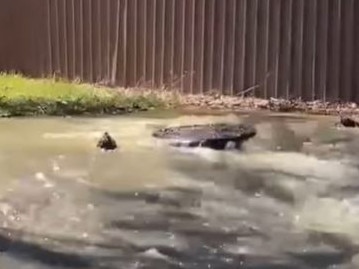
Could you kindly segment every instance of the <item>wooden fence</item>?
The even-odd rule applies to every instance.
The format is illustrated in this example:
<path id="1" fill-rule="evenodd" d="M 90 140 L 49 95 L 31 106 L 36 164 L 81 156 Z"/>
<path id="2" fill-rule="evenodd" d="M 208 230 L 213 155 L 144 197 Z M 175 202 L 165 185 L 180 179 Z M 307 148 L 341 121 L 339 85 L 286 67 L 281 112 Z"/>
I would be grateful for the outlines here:
<path id="1" fill-rule="evenodd" d="M 205 93 L 213 90 L 232 95 L 247 94 L 262 97 L 301 97 L 307 100 L 315 99 L 359 101 L 359 0 L 349 0 L 10 0 L 0 0 L 0 71 L 16 70 L 32 76 L 47 76 L 56 72 L 71 79 L 78 78 L 90 82 L 101 81 L 110 82 L 119 86 L 131 87 L 137 85 L 153 87 L 166 87 L 180 90 L 184 93 Z"/>

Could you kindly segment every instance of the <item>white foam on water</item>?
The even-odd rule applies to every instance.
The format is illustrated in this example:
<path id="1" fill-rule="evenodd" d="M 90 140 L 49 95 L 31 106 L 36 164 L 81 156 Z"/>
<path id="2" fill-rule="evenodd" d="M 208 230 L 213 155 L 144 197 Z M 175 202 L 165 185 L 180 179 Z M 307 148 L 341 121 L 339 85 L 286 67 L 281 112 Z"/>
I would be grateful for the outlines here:
<path id="1" fill-rule="evenodd" d="M 169 260 L 169 257 L 160 253 L 156 248 L 152 248 L 147 250 L 140 256 L 142 256 L 154 259 Z"/>
<path id="2" fill-rule="evenodd" d="M 358 168 L 350 165 L 350 163 L 333 159 L 321 159 L 313 155 L 305 154 L 297 152 L 272 152 L 263 150 L 261 151 L 235 153 L 231 152 L 222 152 L 201 148 L 194 149 L 181 149 L 185 152 L 189 152 L 210 163 L 220 162 L 224 162 L 232 169 L 236 168 L 254 172 L 258 172 L 262 171 L 268 175 L 267 180 L 272 180 L 274 184 L 284 187 L 295 195 L 298 199 L 292 210 L 293 217 L 291 220 L 296 227 L 304 232 L 312 230 L 335 233 L 344 235 L 352 239 L 355 243 L 359 243 L 359 236 L 357 232 L 359 225 L 359 198 L 355 199 L 340 200 L 333 198 L 321 198 L 317 195 L 333 187 L 343 187 L 356 182 L 359 174 Z M 195 183 L 189 178 L 179 175 L 174 177 L 177 183 L 190 186 L 191 185 L 203 188 L 211 186 L 217 188 L 213 185 L 199 182 Z M 239 215 L 240 207 L 237 213 L 229 204 L 225 210 L 224 205 L 213 203 L 208 205 L 214 210 L 222 210 L 222 213 L 231 212 L 235 215 Z M 271 205 L 275 208 L 280 208 L 279 204 L 275 203 Z M 261 200 L 266 197 L 259 197 Z M 275 200 L 267 200 L 269 202 Z"/>
<path id="3" fill-rule="evenodd" d="M 359 222 L 359 205 L 349 200 L 340 200 L 329 198 L 321 198 L 313 197 L 310 199 L 306 200 L 303 206 L 298 211 L 298 218 L 296 225 L 301 229 L 336 234 L 345 236 L 355 244 L 359 244 L 359 236 L 358 232 Z"/>
<path id="4" fill-rule="evenodd" d="M 339 184 L 347 183 L 346 179 L 352 179 L 358 175 L 358 169 L 346 165 L 346 164 L 333 160 L 326 160 L 318 159 L 317 157 L 294 152 L 274 152 L 266 151 L 250 153 L 252 152 L 221 152 L 208 149 L 203 149 L 199 148 L 192 151 L 205 160 L 215 162 L 220 160 L 225 162 L 233 167 L 242 167 L 248 169 L 260 171 L 270 171 L 287 173 L 302 177 L 320 179 L 326 181 L 334 181 Z"/>

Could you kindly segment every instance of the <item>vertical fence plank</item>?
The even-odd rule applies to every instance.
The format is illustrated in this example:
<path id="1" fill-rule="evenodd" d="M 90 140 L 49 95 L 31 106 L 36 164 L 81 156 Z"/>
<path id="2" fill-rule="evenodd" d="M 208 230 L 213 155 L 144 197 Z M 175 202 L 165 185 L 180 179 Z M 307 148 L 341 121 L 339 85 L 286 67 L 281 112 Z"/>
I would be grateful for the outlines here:
<path id="1" fill-rule="evenodd" d="M 154 45 L 154 35 L 155 27 L 154 23 L 155 19 L 155 4 L 154 0 L 150 1 L 147 0 L 146 21 L 146 58 L 145 63 L 146 61 L 146 66 L 145 81 L 150 83 L 149 84 L 148 86 L 152 87 L 153 85 L 153 75 L 152 77 L 153 71 L 153 64 L 154 58 L 153 51 Z"/>
<path id="2" fill-rule="evenodd" d="M 302 75 L 303 67 L 302 69 L 303 57 L 303 38 L 304 16 L 304 0 L 293 0 L 293 9 L 292 32 L 292 57 L 291 82 L 292 96 L 297 98 L 302 96 Z M 329 0 L 323 0 L 327 2 Z"/>
<path id="3" fill-rule="evenodd" d="M 156 3 L 155 30 L 156 28 L 155 35 L 155 48 L 154 53 L 155 57 L 154 64 L 154 73 L 155 87 L 161 87 L 163 82 L 163 75 L 164 53 L 164 17 L 165 1 L 167 0 L 157 0 Z"/>
<path id="4" fill-rule="evenodd" d="M 71 13 L 71 25 L 70 29 L 71 33 L 71 41 L 72 39 L 71 48 L 71 54 L 70 58 L 71 62 L 71 77 L 74 78 L 76 77 L 76 32 L 75 9 L 75 0 L 71 0 L 71 9 L 70 7 Z"/>
<path id="5" fill-rule="evenodd" d="M 84 47 L 84 7 L 83 0 L 78 0 L 79 2 L 79 30 L 80 46 L 79 44 L 80 50 L 80 76 L 81 80 L 83 80 L 85 79 L 84 66 L 84 52 L 85 54 Z"/>
<path id="6" fill-rule="evenodd" d="M 102 9 L 102 46 L 102 57 L 103 63 L 102 63 L 105 82 L 111 85 L 117 84 L 119 80 L 119 73 L 118 75 L 120 52 L 119 40 L 120 33 L 121 19 L 117 17 L 121 10 L 118 10 L 118 6 L 120 5 L 119 0 L 103 0 L 104 5 Z M 112 62 L 116 57 L 116 63 Z"/>
<path id="7" fill-rule="evenodd" d="M 181 20 L 181 30 L 182 28 L 181 36 L 180 41 L 181 39 L 181 55 L 180 53 L 181 61 L 181 69 L 180 74 L 182 74 L 181 81 L 180 80 L 181 93 L 184 93 L 185 81 L 188 77 L 189 75 L 185 68 L 185 56 L 186 46 L 185 48 L 186 40 L 186 9 L 187 5 L 185 0 L 182 0 L 183 3 L 181 16 L 180 22 Z"/>
<path id="8" fill-rule="evenodd" d="M 133 73 L 131 82 L 130 86 L 136 86 L 138 83 L 137 73 L 138 65 L 137 67 L 138 57 L 138 10 L 138 0 L 132 0 L 133 6 L 133 12 L 131 12 L 133 17 L 133 21 L 132 19 L 133 25 L 133 29 L 132 33 L 133 37 L 133 58 L 132 56 Z"/>
<path id="9" fill-rule="evenodd" d="M 102 52 L 101 35 L 101 27 L 102 23 L 101 21 L 102 15 L 101 17 L 102 1 L 104 0 L 97 0 L 94 2 L 93 9 L 93 19 L 92 23 L 93 27 L 93 39 L 94 53 L 93 51 L 94 57 L 94 68 L 93 66 L 95 77 L 95 81 L 101 81 L 103 77 L 102 70 L 102 63 L 101 56 Z"/>
<path id="10" fill-rule="evenodd" d="M 278 97 L 278 65 L 279 51 L 280 29 L 280 16 L 278 16 L 281 8 L 281 0 L 271 0 L 270 11 L 269 30 L 269 34 L 271 37 L 269 41 L 269 46 L 268 51 L 269 49 L 268 60 L 268 72 L 269 70 L 268 79 L 268 97 Z"/>
<path id="11" fill-rule="evenodd" d="M 238 0 L 236 8 L 236 18 L 235 41 L 235 45 L 234 68 L 234 77 L 233 86 L 235 94 L 240 94 L 244 89 L 244 83 L 245 65 L 244 67 L 245 59 L 245 54 L 246 48 L 245 44 L 246 24 L 247 0 Z"/>
<path id="12" fill-rule="evenodd" d="M 133 25 L 133 33 L 132 31 L 133 39 L 133 58 L 132 56 L 133 73 L 131 83 L 130 85 L 132 86 L 136 86 L 138 82 L 137 73 L 138 65 L 137 67 L 138 56 L 138 52 L 137 54 L 138 48 L 138 27 L 137 29 L 138 21 L 138 0 L 132 0 L 133 6 L 133 12 L 131 12 L 133 17 L 133 21 L 132 19 Z"/>
<path id="13" fill-rule="evenodd" d="M 47 48 L 48 50 L 47 41 L 48 41 L 47 32 L 48 30 L 46 22 L 48 8 L 47 7 L 47 1 L 43 1 L 41 2 L 37 2 L 33 7 L 40 13 L 40 17 L 36 19 L 34 26 L 32 26 L 32 31 L 33 35 L 32 37 L 35 41 L 35 47 L 36 49 L 34 55 L 35 59 L 35 63 L 38 62 L 40 66 L 36 75 L 42 77 L 47 76 L 48 72 L 48 55 Z M 36 29 L 40 29 L 41 35 L 40 36 Z M 36 71 L 36 67 L 32 69 Z"/>
<path id="14" fill-rule="evenodd" d="M 118 66 L 118 75 L 116 71 L 116 75 L 118 78 L 119 82 L 123 87 L 127 87 L 127 59 L 126 55 L 127 51 L 127 42 L 128 36 L 127 38 L 128 29 L 127 25 L 128 17 L 127 19 L 128 13 L 128 0 L 118 0 L 117 13 L 118 33 L 116 37 L 118 41 L 118 58 L 116 66 Z M 114 66 L 117 58 L 116 57 L 111 58 Z"/>
<path id="15" fill-rule="evenodd" d="M 214 36 L 213 60 L 213 81 L 212 79 L 213 90 L 221 92 L 223 87 L 223 75 L 224 53 L 225 27 L 225 21 L 226 1 L 217 0 L 215 3 L 215 13 Z"/>
<path id="16" fill-rule="evenodd" d="M 19 24 L 22 27 L 19 29 L 22 34 L 24 41 L 28 42 L 28 48 L 22 51 L 27 59 L 27 66 L 26 70 L 34 76 L 42 76 L 43 64 L 44 56 L 46 55 L 44 47 L 46 44 L 46 23 L 44 23 L 44 18 L 46 21 L 46 10 L 45 1 L 40 2 L 30 2 L 24 3 L 20 7 L 20 9 L 23 8 L 29 12 L 29 14 L 39 14 L 39 16 L 33 19 L 31 17 L 27 16 L 24 18 L 23 25 Z M 20 64 L 22 60 L 21 56 L 13 68 L 14 72 Z M 24 45 L 20 40 L 20 48 L 24 46 Z M 19 14 L 17 11 L 15 14 Z"/>
<path id="17" fill-rule="evenodd" d="M 99 61 L 101 73 L 101 77 L 100 79 L 106 83 L 110 83 L 109 77 L 108 64 L 108 47 L 107 49 L 108 44 L 112 44 L 107 42 L 107 35 L 110 30 L 111 27 L 108 28 L 108 26 L 107 22 L 108 18 L 111 20 L 113 16 L 109 10 L 108 6 L 110 2 L 108 1 L 110 0 L 103 0 L 103 2 L 100 1 L 101 7 L 99 11 L 98 10 L 100 21 L 99 30 L 99 38 L 98 36 L 99 47 L 98 52 L 99 50 Z"/>
<path id="18" fill-rule="evenodd" d="M 330 28 L 328 39 L 328 64 L 327 73 L 328 71 L 327 80 L 328 78 L 327 85 L 327 91 L 329 96 L 331 100 L 337 100 L 339 97 L 339 88 L 340 50 L 340 41 L 341 35 L 340 31 L 341 25 L 341 0 L 330 0 L 329 3 L 329 30 Z"/>
<path id="19" fill-rule="evenodd" d="M 173 47 L 173 43 L 174 15 L 174 11 L 175 1 L 173 0 L 166 0 L 165 2 L 164 15 L 164 52 L 163 75 L 163 82 L 165 87 L 170 87 L 171 89 L 173 70 L 173 52 L 174 54 Z"/>
<path id="20" fill-rule="evenodd" d="M 89 47 L 90 47 L 88 26 L 89 16 L 88 1 L 84 0 L 83 0 L 79 3 L 81 3 L 82 11 L 82 22 L 81 26 L 82 34 L 82 47 L 83 53 L 82 57 L 83 65 L 83 80 L 86 81 L 90 81 L 90 76 L 89 67 L 90 63 L 89 58 L 90 60 L 89 51 Z"/>
<path id="21" fill-rule="evenodd" d="M 255 91 L 256 81 L 255 83 L 256 63 L 256 54 L 257 32 L 257 14 L 258 0 L 247 0 L 247 12 L 246 20 L 247 18 L 246 27 L 246 31 L 245 40 L 246 44 L 245 65 L 245 76 L 244 85 L 245 89 L 253 88 L 253 89 L 245 94 L 253 94 Z"/>
<path id="22" fill-rule="evenodd" d="M 183 87 L 183 78 L 185 75 L 183 72 L 183 68 L 184 42 L 184 24 L 185 0 L 175 0 L 175 7 L 174 30 L 176 34 L 174 36 L 174 52 L 175 50 L 174 59 L 174 78 L 176 82 L 173 86 L 178 90 L 182 91 Z"/>
<path id="23" fill-rule="evenodd" d="M 220 51 L 219 64 L 219 73 L 218 77 L 219 77 L 218 89 L 223 93 L 224 85 L 224 74 L 225 54 L 225 48 L 226 42 L 225 44 L 226 38 L 226 15 L 227 5 L 230 1 L 222 1 L 218 8 L 218 13 L 219 17 L 218 26 L 220 32 L 222 33 L 220 37 L 221 37 L 219 44 Z"/>
<path id="24" fill-rule="evenodd" d="M 69 44 L 68 31 L 68 18 L 67 5 L 68 1 L 67 0 L 63 0 L 65 1 L 62 1 L 62 11 L 63 29 L 63 46 L 64 52 L 63 56 L 64 60 L 64 73 L 66 78 L 70 77 L 69 76 L 69 55 L 68 48 Z"/>
<path id="25" fill-rule="evenodd" d="M 326 89 L 327 83 L 326 85 L 327 75 L 327 59 L 328 37 L 328 0 L 318 0 L 317 13 L 318 18 L 317 31 L 317 40 L 316 45 L 317 43 L 316 50 L 317 51 L 316 80 L 315 88 L 316 90 L 316 97 L 326 102 Z"/>
<path id="26" fill-rule="evenodd" d="M 110 82 L 112 85 L 116 83 L 117 84 L 123 86 L 125 82 L 124 73 L 123 66 L 124 68 L 124 57 L 123 52 L 124 48 L 123 41 L 123 33 L 125 32 L 124 25 L 125 20 L 124 16 L 125 12 L 124 5 L 121 0 L 114 0 L 109 4 L 115 12 L 111 17 L 113 16 L 113 20 L 110 20 L 114 26 L 113 28 L 109 28 L 108 33 L 107 40 L 113 40 L 113 46 L 107 46 L 108 52 L 108 58 Z"/>
<path id="27" fill-rule="evenodd" d="M 195 43 L 194 52 L 194 66 L 193 68 L 195 72 L 194 75 L 193 87 L 197 93 L 203 94 L 203 80 L 204 58 L 204 50 L 205 42 L 204 38 L 205 14 L 205 0 L 196 0 L 195 5 L 195 19 L 194 26 L 195 24 L 194 39 L 194 45 Z"/>
<path id="28" fill-rule="evenodd" d="M 47 0 L 47 30 L 48 30 L 47 34 L 48 56 L 48 74 L 52 74 L 54 72 L 53 69 L 53 63 L 52 59 L 53 55 L 52 44 L 52 21 L 51 4 L 51 0 Z"/>
<path id="29" fill-rule="evenodd" d="M 212 61 L 213 63 L 213 48 L 214 38 L 215 6 L 215 0 L 205 0 L 205 29 L 204 38 L 206 41 L 204 45 L 204 59 L 203 80 L 204 80 L 203 84 L 204 92 L 210 91 L 212 88 L 213 66 Z"/>
<path id="30" fill-rule="evenodd" d="M 76 0 L 73 1 L 74 13 L 74 33 L 73 33 L 75 37 L 74 40 L 74 51 L 75 49 L 73 62 L 74 66 L 74 78 L 78 80 L 81 80 L 81 50 L 82 52 L 81 43 L 81 38 L 82 40 L 80 29 L 80 25 L 81 21 L 80 20 L 81 15 L 80 5 L 80 1 L 74 1 Z"/>
<path id="31" fill-rule="evenodd" d="M 137 0 L 137 33 L 136 37 L 137 41 L 137 47 L 136 56 L 137 54 L 136 61 L 137 59 L 136 66 L 137 66 L 136 71 L 136 84 L 139 86 L 144 83 L 145 77 L 144 79 L 145 73 L 145 65 L 146 35 L 146 1 L 148 0 Z"/>
<path id="32" fill-rule="evenodd" d="M 169 8 L 169 9 L 171 12 L 172 16 L 168 16 L 171 18 L 170 22 L 171 20 L 170 41 L 171 44 L 170 49 L 170 78 L 169 76 L 170 82 L 170 90 L 174 89 L 173 88 L 174 78 L 174 67 L 175 55 L 174 57 L 175 52 L 174 48 L 175 48 L 174 40 L 175 32 L 175 0 L 173 0 Z"/>
<path id="33" fill-rule="evenodd" d="M 291 34 L 292 12 L 292 0 L 286 0 L 282 2 L 280 16 L 281 20 L 280 31 L 281 32 L 280 39 L 279 62 L 278 81 L 278 93 L 280 97 L 289 99 L 290 76 L 291 60 Z M 315 1 L 317 0 L 310 0 Z"/>
<path id="34" fill-rule="evenodd" d="M 184 23 L 185 27 L 184 40 L 184 74 L 186 74 L 183 80 L 183 93 L 193 93 L 192 88 L 193 66 L 193 56 L 194 58 L 193 52 L 194 30 L 194 14 L 195 0 L 185 0 L 185 14 Z"/>
<path id="35" fill-rule="evenodd" d="M 102 31 L 106 33 L 106 37 L 104 39 L 104 43 L 105 43 L 104 47 L 106 48 L 104 52 L 105 54 L 104 58 L 105 60 L 105 68 L 107 76 L 107 80 L 111 81 L 112 77 L 111 72 L 112 68 L 111 67 L 111 47 L 116 48 L 118 48 L 118 42 L 116 39 L 119 29 L 119 21 L 117 18 L 117 4 L 118 0 L 107 0 L 105 13 L 106 23 L 104 26 L 107 29 Z M 110 38 L 112 37 L 113 39 Z"/>
<path id="36" fill-rule="evenodd" d="M 57 7 L 56 5 L 57 10 L 58 30 L 58 42 L 59 62 L 59 70 L 58 68 L 59 75 L 64 76 L 66 77 L 65 66 L 66 62 L 65 51 L 67 45 L 65 42 L 65 29 L 64 25 L 66 21 L 65 20 L 65 14 L 63 10 L 64 6 L 64 2 L 62 1 L 57 1 Z"/>
<path id="37" fill-rule="evenodd" d="M 9 44 L 13 44 L 13 41 L 9 41 L 9 40 L 11 36 L 9 33 L 11 28 L 7 27 L 2 27 L 8 22 L 10 18 L 9 10 L 11 6 L 7 5 L 4 5 L 2 9 L 0 9 L 0 34 L 3 36 L 9 37 L 8 38 L 7 42 L 0 42 L 0 52 L 3 57 L 0 57 L 0 72 L 7 72 L 9 71 L 8 58 L 10 57 L 5 55 L 8 54 L 9 56 L 8 50 Z M 48 7 L 50 7 L 50 12 L 49 12 L 51 15 L 51 6 Z M 51 2 L 48 3 L 51 4 Z"/>
<path id="38" fill-rule="evenodd" d="M 353 75 L 352 80 L 353 78 L 351 91 L 353 95 L 351 101 L 359 102 L 359 26 L 358 28 L 359 22 L 359 16 L 356 14 L 359 14 L 359 1 L 354 1 L 354 5 L 353 10 L 356 15 L 355 17 L 354 15 L 354 25 L 355 25 L 353 33 L 354 38 L 353 57 Z"/>
<path id="39" fill-rule="evenodd" d="M 93 1 L 95 0 L 90 0 L 87 2 L 88 8 L 88 19 L 86 27 L 87 27 L 88 31 L 88 53 L 89 61 L 88 65 L 89 71 L 89 80 L 90 82 L 94 82 L 94 68 L 93 70 L 94 63 L 93 56 L 94 52 L 93 47 L 94 49 L 93 42 L 93 35 L 94 37 L 93 30 L 93 9 L 94 11 L 93 5 Z"/>
<path id="40" fill-rule="evenodd" d="M 152 31 L 153 39 L 153 45 L 151 54 L 152 56 L 152 88 L 156 87 L 156 65 L 157 61 L 156 56 L 156 49 L 157 41 L 156 39 L 158 31 L 157 30 L 157 15 L 158 17 L 157 10 L 158 0 L 153 0 L 153 27 Z"/>
<path id="41" fill-rule="evenodd" d="M 90 5 L 90 1 L 84 1 L 82 2 L 83 6 L 83 22 L 82 26 L 83 34 L 83 40 L 82 44 L 83 48 L 83 54 L 84 80 L 90 82 L 92 82 L 92 63 L 91 58 L 92 60 L 91 33 L 89 25 L 91 21 L 90 10 L 91 12 Z"/>
<path id="42" fill-rule="evenodd" d="M 342 14 L 341 12 L 342 23 L 341 32 L 342 30 L 341 46 L 341 50 L 340 55 L 342 55 L 341 59 L 340 78 L 340 96 L 341 100 L 345 101 L 349 101 L 353 99 L 352 88 L 353 63 L 353 59 L 354 27 L 354 0 L 346 0 L 341 2 L 342 6 Z"/>
<path id="43" fill-rule="evenodd" d="M 126 67 L 126 82 L 125 87 L 132 87 L 136 85 L 136 63 L 137 53 L 136 49 L 137 41 L 136 43 L 137 29 L 136 17 L 137 0 L 129 0 L 127 3 L 128 10 L 127 13 L 127 25 L 126 29 L 127 33 L 126 43 L 125 44 L 126 48 L 125 52 L 126 62 L 125 69 Z"/>
<path id="44" fill-rule="evenodd" d="M 304 4 L 304 25 L 303 48 L 303 78 L 302 76 L 303 84 L 303 93 L 302 95 L 304 99 L 308 100 L 312 99 L 313 95 L 314 82 L 315 60 L 315 38 L 316 28 L 315 5 L 316 1 L 310 0 L 305 0 Z"/>
<path id="45" fill-rule="evenodd" d="M 315 81 L 316 76 L 315 74 L 317 62 L 316 61 L 316 57 L 317 53 L 316 49 L 317 23 L 317 0 L 311 2 L 311 6 L 310 10 L 313 17 L 312 35 L 312 45 L 311 43 L 313 53 L 312 58 L 311 69 L 312 67 L 311 82 L 311 92 L 310 99 L 307 100 L 315 100 L 316 96 Z"/>
<path id="46" fill-rule="evenodd" d="M 224 63 L 223 86 L 223 93 L 227 95 L 233 95 L 233 88 L 234 66 L 235 44 L 236 16 L 236 6 L 237 0 L 228 0 L 227 2 L 225 15 L 226 19 L 225 25 L 224 58 Z"/>
<path id="47" fill-rule="evenodd" d="M 61 68 L 60 57 L 60 36 L 59 23 L 60 25 L 59 16 L 59 7 L 58 0 L 54 0 L 54 5 L 55 23 L 55 37 L 54 45 L 56 53 L 56 72 L 60 72 Z"/>
<path id="48" fill-rule="evenodd" d="M 256 78 L 255 80 L 258 87 L 256 91 L 258 97 L 262 97 L 267 98 L 267 86 L 268 60 L 268 50 L 269 28 L 269 8 L 270 0 L 260 0 L 258 3 L 258 31 L 257 49 Z"/>

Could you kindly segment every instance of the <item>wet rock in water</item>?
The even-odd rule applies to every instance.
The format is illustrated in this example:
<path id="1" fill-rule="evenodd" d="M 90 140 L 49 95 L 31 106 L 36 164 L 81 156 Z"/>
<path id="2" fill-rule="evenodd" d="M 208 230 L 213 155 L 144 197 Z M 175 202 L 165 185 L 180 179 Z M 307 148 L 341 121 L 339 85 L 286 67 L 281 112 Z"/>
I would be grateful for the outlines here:
<path id="1" fill-rule="evenodd" d="M 98 142 L 97 145 L 97 147 L 107 151 L 111 150 L 115 150 L 117 148 L 117 144 L 115 140 L 107 133 L 109 132 L 105 132 Z"/>
<path id="2" fill-rule="evenodd" d="M 358 121 L 355 119 L 351 117 L 347 116 L 345 116 L 341 115 L 340 117 L 340 121 L 341 125 L 344 125 L 342 126 L 352 128 L 356 127 L 359 127 L 359 121 Z"/>
<path id="3" fill-rule="evenodd" d="M 238 124 L 231 124 L 219 123 L 217 124 L 193 125 L 173 127 L 161 129 L 153 133 L 153 136 L 160 139 L 165 139 L 171 141 L 169 144 L 176 147 L 204 147 L 216 150 L 236 149 L 240 149 L 242 143 L 255 136 L 256 134 L 256 130 L 252 125 Z"/>

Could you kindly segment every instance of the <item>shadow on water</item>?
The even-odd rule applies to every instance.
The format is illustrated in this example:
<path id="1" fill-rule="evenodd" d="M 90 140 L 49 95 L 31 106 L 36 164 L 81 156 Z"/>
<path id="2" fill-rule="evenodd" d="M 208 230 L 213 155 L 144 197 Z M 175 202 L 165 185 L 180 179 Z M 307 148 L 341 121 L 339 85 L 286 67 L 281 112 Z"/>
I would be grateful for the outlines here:
<path id="1" fill-rule="evenodd" d="M 15 258 L 19 260 L 30 261 L 35 261 L 42 264 L 50 266 L 62 267 L 81 268 L 88 268 L 92 265 L 89 257 L 68 253 L 64 253 L 50 250 L 37 244 L 24 241 L 11 237 L 0 234 L 0 252 L 4 253 Z"/>

